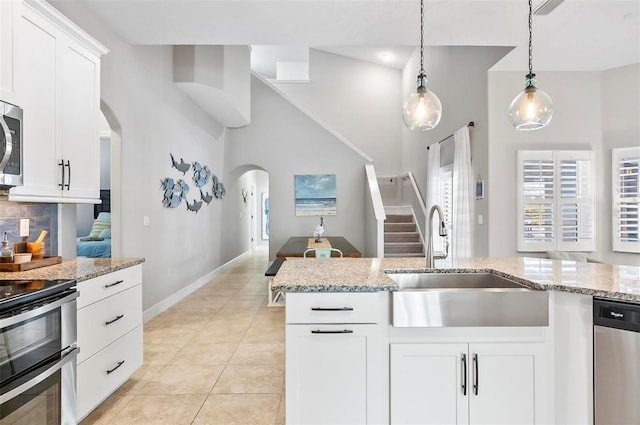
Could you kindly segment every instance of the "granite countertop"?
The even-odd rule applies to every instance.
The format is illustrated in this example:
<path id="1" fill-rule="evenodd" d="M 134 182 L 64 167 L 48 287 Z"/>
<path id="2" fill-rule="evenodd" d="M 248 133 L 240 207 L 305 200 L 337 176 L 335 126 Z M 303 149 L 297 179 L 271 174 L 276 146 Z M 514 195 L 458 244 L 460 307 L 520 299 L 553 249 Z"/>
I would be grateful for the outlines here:
<path id="1" fill-rule="evenodd" d="M 472 258 L 456 260 L 454 264 L 436 261 L 436 269 L 425 269 L 424 258 L 369 258 L 297 259 L 291 258 L 285 261 L 272 282 L 272 289 L 276 291 L 295 292 L 364 292 L 397 290 L 398 286 L 384 272 L 443 272 L 447 273 L 488 271 L 509 278 L 533 289 L 564 291 L 621 300 L 640 301 L 640 267 L 594 263 L 581 263 L 577 262 L 525 257 L 510 257 L 508 258 Z"/>
<path id="2" fill-rule="evenodd" d="M 122 269 L 134 266 L 144 262 L 145 258 L 89 258 L 81 257 L 76 259 L 63 259 L 63 263 L 20 272 L 0 272 L 0 279 L 5 280 L 43 280 L 74 279 L 78 282 L 84 281 Z"/>

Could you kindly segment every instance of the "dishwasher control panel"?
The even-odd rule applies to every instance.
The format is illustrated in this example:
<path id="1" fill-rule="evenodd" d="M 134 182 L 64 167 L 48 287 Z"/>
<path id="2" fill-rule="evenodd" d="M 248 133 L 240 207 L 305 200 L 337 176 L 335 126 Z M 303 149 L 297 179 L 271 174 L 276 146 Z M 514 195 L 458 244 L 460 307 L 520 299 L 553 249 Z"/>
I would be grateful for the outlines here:
<path id="1" fill-rule="evenodd" d="M 594 325 L 609 327 L 633 331 L 640 332 L 640 304 L 620 301 L 615 301 L 604 299 L 594 298 L 593 305 L 593 315 Z"/>

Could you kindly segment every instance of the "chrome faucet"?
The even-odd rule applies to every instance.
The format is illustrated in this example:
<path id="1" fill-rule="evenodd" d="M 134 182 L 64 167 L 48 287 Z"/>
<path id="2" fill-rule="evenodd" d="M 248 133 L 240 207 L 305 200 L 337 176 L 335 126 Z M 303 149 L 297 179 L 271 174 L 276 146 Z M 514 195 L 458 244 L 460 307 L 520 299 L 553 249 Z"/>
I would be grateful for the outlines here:
<path id="1" fill-rule="evenodd" d="M 433 252 L 432 229 L 432 223 L 434 212 L 437 210 L 440 222 L 439 225 L 439 235 L 443 237 L 447 236 L 447 232 L 444 220 L 444 215 L 440 206 L 434 204 L 430 209 L 427 222 L 428 238 L 426 254 L 426 267 L 430 268 L 434 268 L 434 259 L 443 259 L 447 258 L 448 254 L 449 243 L 446 244 L 444 253 L 440 252 Z"/>

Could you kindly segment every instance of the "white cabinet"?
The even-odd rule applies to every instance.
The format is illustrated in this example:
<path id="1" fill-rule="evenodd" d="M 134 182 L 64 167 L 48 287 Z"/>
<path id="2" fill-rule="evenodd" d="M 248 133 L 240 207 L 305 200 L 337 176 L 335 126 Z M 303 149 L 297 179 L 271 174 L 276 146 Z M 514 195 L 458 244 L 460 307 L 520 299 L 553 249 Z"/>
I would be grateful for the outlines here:
<path id="1" fill-rule="evenodd" d="M 0 1 L 0 100 L 11 103 L 16 103 L 13 97 L 13 54 L 14 50 L 13 41 L 13 17 L 14 3 L 10 1 Z"/>
<path id="2" fill-rule="evenodd" d="M 536 424 L 536 402 L 542 388 L 543 379 L 539 379 L 540 388 L 536 388 L 536 379 L 545 369 L 540 343 L 426 343 L 422 344 L 391 344 L 390 357 L 390 382 L 391 424 Z"/>
<path id="3" fill-rule="evenodd" d="M 387 423 L 385 389 L 386 364 L 384 332 L 389 323 L 381 319 L 385 300 L 388 307 L 388 293 L 287 293 L 286 309 L 286 424 L 353 424 Z"/>
<path id="4" fill-rule="evenodd" d="M 77 371 L 77 415 L 80 420 L 87 415 L 128 379 L 143 363 L 142 289 L 141 284 L 141 266 L 138 265 L 79 283 L 78 287 L 80 294 L 78 301 L 78 344 L 80 348 Z"/>
<path id="5" fill-rule="evenodd" d="M 23 134 L 23 157 L 24 185 L 10 189 L 9 200 L 53 202 L 92 202 L 99 198 L 99 164 L 100 58 L 107 50 L 44 1 L 36 0 L 12 1 L 13 13 L 12 31 L 13 53 L 12 75 L 13 81 L 13 101 L 24 109 Z"/>

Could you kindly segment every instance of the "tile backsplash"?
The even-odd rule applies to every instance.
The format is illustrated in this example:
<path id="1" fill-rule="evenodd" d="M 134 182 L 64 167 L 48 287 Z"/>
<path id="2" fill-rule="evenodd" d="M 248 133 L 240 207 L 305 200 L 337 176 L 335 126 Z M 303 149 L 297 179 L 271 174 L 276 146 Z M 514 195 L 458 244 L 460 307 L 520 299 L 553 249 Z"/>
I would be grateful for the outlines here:
<path id="1" fill-rule="evenodd" d="M 45 203 L 26 203 L 18 202 L 0 201 L 0 240 L 6 230 L 10 246 L 21 240 L 19 235 L 20 219 L 29 218 L 29 234 L 28 241 L 34 241 L 39 235 L 41 230 L 46 230 L 48 233 L 45 239 L 45 256 L 53 256 L 57 255 L 58 241 L 58 205 Z"/>

